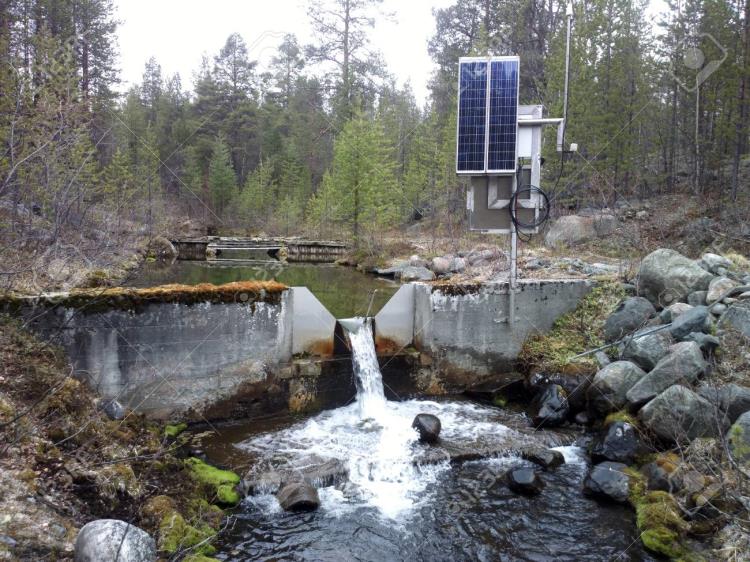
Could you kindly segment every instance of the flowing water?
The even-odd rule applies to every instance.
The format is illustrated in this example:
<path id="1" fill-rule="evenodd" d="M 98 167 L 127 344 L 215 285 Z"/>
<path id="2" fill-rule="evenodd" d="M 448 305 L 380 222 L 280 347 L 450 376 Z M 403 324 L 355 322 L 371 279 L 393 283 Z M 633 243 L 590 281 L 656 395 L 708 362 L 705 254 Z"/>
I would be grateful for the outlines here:
<path id="1" fill-rule="evenodd" d="M 581 485 L 588 466 L 581 442 L 570 444 L 577 437 L 562 433 L 532 431 L 524 413 L 482 406 L 465 400 L 430 401 L 424 400 L 386 401 L 369 321 L 360 320 L 349 333 L 358 392 L 355 402 L 342 408 L 327 411 L 301 422 L 283 418 L 278 424 L 255 423 L 229 433 L 230 445 L 252 465 L 246 478 L 260 483 L 271 474 L 292 471 L 322 475 L 312 480 L 319 486 L 321 509 L 311 513 L 285 513 L 273 495 L 258 485 L 237 511 L 216 555 L 219 559 L 237 561 L 264 560 L 535 560 L 651 560 L 641 547 L 631 511 L 624 506 L 602 505 L 581 495 Z M 528 498 L 509 491 L 503 477 L 509 468 L 529 465 L 513 451 L 530 444 L 555 447 L 564 454 L 567 464 L 541 475 L 547 486 L 539 496 Z M 422 445 L 410 422 L 421 412 L 438 415 L 443 428 L 439 445 Z M 455 463 L 468 451 L 493 452 L 487 459 Z M 314 472 L 319 466 L 334 467 L 325 474 Z"/>

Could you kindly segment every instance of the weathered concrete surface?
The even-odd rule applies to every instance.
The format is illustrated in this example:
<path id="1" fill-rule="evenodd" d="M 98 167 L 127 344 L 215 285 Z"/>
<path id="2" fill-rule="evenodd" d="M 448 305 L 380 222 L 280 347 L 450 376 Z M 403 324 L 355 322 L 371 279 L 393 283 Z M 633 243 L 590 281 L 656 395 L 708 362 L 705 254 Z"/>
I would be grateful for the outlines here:
<path id="1" fill-rule="evenodd" d="M 90 313 L 63 307 L 49 309 L 31 325 L 50 338 L 59 341 L 68 352 L 76 372 L 85 378 L 104 398 L 115 398 L 123 404 L 156 417 L 166 417 L 175 412 L 201 410 L 208 404 L 233 393 L 241 383 L 260 383 L 292 358 L 291 322 L 284 320 L 291 302 L 289 292 L 285 292 L 278 302 L 232 303 L 146 304 L 137 310 L 113 310 Z"/>
<path id="2" fill-rule="evenodd" d="M 375 316 L 375 333 L 376 349 L 378 353 L 393 353 L 411 344 L 414 335 L 415 301 L 415 284 L 410 283 L 402 286 L 399 289 Z"/>
<path id="3" fill-rule="evenodd" d="M 334 340 L 334 332 L 336 324 L 336 319 L 318 300 L 306 287 L 293 287 L 292 292 L 292 311 L 289 315 L 292 326 L 292 354 L 298 355 L 307 353 L 320 356 L 329 356 L 333 354 Z"/>
<path id="4" fill-rule="evenodd" d="M 447 386 L 459 389 L 488 375 L 509 372 L 525 341 L 531 334 L 548 331 L 558 317 L 574 309 L 581 298 L 591 290 L 593 283 L 587 280 L 520 280 L 515 298 L 515 317 L 513 323 L 509 322 L 510 302 L 509 285 L 505 283 L 458 286 L 415 284 L 414 347 L 431 355 L 434 369 Z"/>

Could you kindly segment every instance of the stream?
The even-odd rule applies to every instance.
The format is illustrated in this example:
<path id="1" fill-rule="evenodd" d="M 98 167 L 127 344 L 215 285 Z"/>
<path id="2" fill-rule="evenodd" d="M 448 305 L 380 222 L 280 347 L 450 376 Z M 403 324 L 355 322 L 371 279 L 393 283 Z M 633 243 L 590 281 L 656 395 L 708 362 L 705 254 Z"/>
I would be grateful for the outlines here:
<path id="1" fill-rule="evenodd" d="M 582 495 L 582 483 L 588 469 L 587 436 L 578 430 L 534 431 L 524 411 L 481 405 L 459 396 L 435 400 L 386 401 L 369 322 L 363 321 L 349 333 L 357 395 L 351 404 L 302 419 L 284 415 L 221 427 L 218 434 L 204 434 L 200 445 L 210 461 L 238 468 L 247 479 L 261 481 L 264 475 L 334 462 L 344 468 L 340 475 L 317 483 L 321 506 L 317 511 L 300 513 L 284 512 L 271 489 L 256 488 L 231 515 L 228 526 L 218 542 L 217 559 L 229 561 L 277 560 L 366 561 L 465 560 L 550 561 L 653 560 L 641 545 L 633 511 L 626 506 L 601 503 Z M 275 278 L 293 285 L 307 285 L 338 318 L 364 314 L 369 300 L 367 289 L 383 288 L 383 301 L 373 307 L 373 314 L 397 287 L 344 267 L 296 265 L 285 267 Z M 546 488 L 533 498 L 510 491 L 504 480 L 508 469 L 534 465 L 520 458 L 520 446 L 550 447 L 562 452 L 567 462 L 554 470 L 540 473 Z M 142 284 L 158 282 L 225 282 L 251 278 L 252 270 L 242 267 L 206 267 L 196 263 L 178 262 L 168 269 L 148 272 Z M 439 442 L 433 446 L 420 443 L 411 423 L 417 413 L 435 414 L 443 423 Z M 487 459 L 449 462 L 456 449 L 494 451 Z"/>

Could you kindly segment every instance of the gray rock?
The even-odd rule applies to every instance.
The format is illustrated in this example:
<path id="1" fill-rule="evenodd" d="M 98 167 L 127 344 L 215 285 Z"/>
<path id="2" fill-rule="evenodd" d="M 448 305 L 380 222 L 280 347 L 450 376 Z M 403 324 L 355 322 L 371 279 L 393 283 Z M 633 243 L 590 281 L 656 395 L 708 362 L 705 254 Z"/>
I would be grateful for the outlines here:
<path id="1" fill-rule="evenodd" d="M 712 306 L 710 310 L 713 315 L 717 316 L 721 316 L 728 308 L 728 306 L 722 303 L 717 303 Z"/>
<path id="2" fill-rule="evenodd" d="M 426 443 L 434 443 L 438 440 L 441 429 L 441 423 L 438 417 L 431 414 L 421 413 L 415 416 L 412 424 L 412 428 L 416 429 L 419 434 L 419 441 Z"/>
<path id="3" fill-rule="evenodd" d="M 415 254 L 410 257 L 409 261 L 409 265 L 410 265 L 414 267 L 426 267 L 429 265 L 428 264 L 427 260 L 421 258 L 417 255 Z"/>
<path id="4" fill-rule="evenodd" d="M 682 487 L 681 478 L 676 470 L 670 473 L 656 462 L 652 462 L 647 464 L 642 468 L 642 472 L 647 480 L 647 488 L 650 490 L 658 490 L 672 493 L 679 491 Z"/>
<path id="5" fill-rule="evenodd" d="M 744 412 L 734 423 L 730 428 L 727 435 L 728 446 L 733 459 L 737 462 L 746 465 L 750 463 L 750 412 Z"/>
<path id="6" fill-rule="evenodd" d="M 401 270 L 399 277 L 401 281 L 405 282 L 414 281 L 427 281 L 435 279 L 435 273 L 424 267 L 420 267 L 408 266 Z"/>
<path id="7" fill-rule="evenodd" d="M 723 411 L 726 415 L 729 423 L 733 423 L 744 413 L 750 411 L 750 388 L 734 384 L 730 384 L 718 387 L 707 384 L 703 384 L 697 390 L 698 394 Z"/>
<path id="8" fill-rule="evenodd" d="M 591 385 L 587 390 L 587 397 L 589 410 L 592 415 L 603 416 L 623 408 L 626 403 L 626 394 L 646 373 L 634 363 L 627 361 L 617 361 L 608 365 L 596 373 Z"/>
<path id="9" fill-rule="evenodd" d="M 706 327 L 706 322 L 709 317 L 709 312 L 707 307 L 703 306 L 697 306 L 680 315 L 672 321 L 672 326 L 668 329 L 674 339 L 680 341 L 692 332 L 702 332 Z"/>
<path id="10" fill-rule="evenodd" d="M 612 362 L 611 361 L 608 355 L 603 351 L 599 351 L 594 354 L 594 356 L 598 363 L 600 367 L 604 367 L 610 364 Z"/>
<path id="11" fill-rule="evenodd" d="M 569 407 L 566 393 L 562 386 L 555 384 L 551 384 L 542 390 L 535 398 L 532 405 L 535 412 L 532 418 L 532 422 L 536 428 L 544 426 L 549 427 L 558 426 L 565 422 L 569 411 Z"/>
<path id="12" fill-rule="evenodd" d="M 456 257 L 451 260 L 449 268 L 451 272 L 456 273 L 460 273 L 466 270 L 466 259 L 461 257 Z"/>
<path id="13" fill-rule="evenodd" d="M 467 262 L 471 265 L 479 265 L 482 263 L 488 263 L 500 259 L 502 255 L 501 251 L 497 248 L 486 248 L 488 249 L 474 250 L 466 256 Z"/>
<path id="14" fill-rule="evenodd" d="M 287 511 L 312 511 L 317 509 L 320 505 L 320 500 L 316 488 L 306 482 L 292 482 L 283 487 L 277 494 L 277 498 L 282 508 Z"/>
<path id="15" fill-rule="evenodd" d="M 670 249 L 660 249 L 653 252 L 644 258 L 639 269 L 637 285 L 640 294 L 644 296 L 657 306 L 665 307 L 679 301 L 684 301 L 690 293 L 707 289 L 713 275 L 702 268 L 695 262 L 675 251 Z"/>
<path id="16" fill-rule="evenodd" d="M 633 362 L 646 371 L 650 371 L 660 359 L 668 354 L 670 346 L 675 342 L 668 330 L 664 329 L 654 332 L 654 328 L 646 328 L 635 333 L 632 339 L 627 339 L 625 343 L 621 344 L 621 350 L 620 355 L 621 359 Z"/>
<path id="17" fill-rule="evenodd" d="M 582 425 L 589 425 L 592 421 L 587 411 L 581 411 L 576 414 L 574 418 L 575 423 Z"/>
<path id="18" fill-rule="evenodd" d="M 694 291 L 688 295 L 687 302 L 692 306 L 701 306 L 706 305 L 706 297 L 708 293 L 707 291 Z"/>
<path id="19" fill-rule="evenodd" d="M 528 495 L 535 495 L 540 493 L 544 487 L 544 483 L 539 476 L 534 470 L 527 468 L 518 468 L 510 471 L 507 476 L 508 485 L 510 489 L 517 493 Z"/>
<path id="20" fill-rule="evenodd" d="M 83 526 L 79 532 L 75 542 L 74 557 L 74 562 L 151 562 L 155 560 L 157 554 L 155 541 L 149 534 L 137 527 L 120 520 L 108 519 L 99 519 L 91 522 Z"/>
<path id="21" fill-rule="evenodd" d="M 564 455 L 558 451 L 551 449 L 537 448 L 523 449 L 521 453 L 522 458 L 540 466 L 545 470 L 553 469 L 565 463 Z"/>
<path id="22" fill-rule="evenodd" d="M 708 366 L 704 359 L 699 345 L 694 342 L 680 342 L 670 347 L 668 355 L 661 359 L 652 370 L 638 381 L 626 394 L 628 406 L 631 411 L 635 411 L 643 405 L 671 386 L 678 383 L 693 384 L 707 370 Z"/>
<path id="23" fill-rule="evenodd" d="M 431 268 L 434 273 L 438 275 L 443 275 L 448 273 L 450 269 L 451 264 L 451 260 L 446 257 L 433 257 L 431 264 Z"/>
<path id="24" fill-rule="evenodd" d="M 109 417 L 109 419 L 118 421 L 124 419 L 127 414 L 126 410 L 117 400 L 113 399 L 109 400 L 101 400 L 97 407 Z"/>
<path id="25" fill-rule="evenodd" d="M 718 328 L 723 329 L 730 328 L 739 332 L 750 339 L 750 302 L 743 301 L 733 304 L 727 310 L 718 321 Z"/>
<path id="26" fill-rule="evenodd" d="M 637 455 L 643 452 L 644 448 L 641 442 L 635 427 L 629 423 L 622 421 L 616 421 L 609 424 L 606 429 L 599 434 L 592 443 L 591 450 L 591 457 L 594 462 L 608 461 L 621 462 L 628 465 L 633 464 Z"/>
<path id="27" fill-rule="evenodd" d="M 682 340 L 685 341 L 691 341 L 697 343 L 705 354 L 712 354 L 720 345 L 720 340 L 716 337 L 712 335 L 699 332 L 692 332 Z"/>
<path id="28" fill-rule="evenodd" d="M 740 285 L 735 281 L 726 277 L 716 277 L 710 282 L 706 299 L 707 304 L 712 304 L 715 302 L 719 301 L 723 294 Z"/>
<path id="29" fill-rule="evenodd" d="M 635 285 L 630 283 L 621 283 L 620 285 L 623 290 L 627 296 L 635 296 L 637 293 L 637 289 Z"/>
<path id="30" fill-rule="evenodd" d="M 628 466 L 622 463 L 605 461 L 592 467 L 584 482 L 584 493 L 597 497 L 613 500 L 617 502 L 626 502 L 628 498 L 630 486 L 629 477 L 624 471 Z"/>
<path id="31" fill-rule="evenodd" d="M 385 276 L 391 276 L 398 277 L 405 268 L 410 267 L 409 261 L 402 261 L 390 267 L 377 269 L 375 271 L 378 275 Z"/>
<path id="32" fill-rule="evenodd" d="M 594 227 L 594 220 L 590 217 L 583 217 L 574 215 L 560 217 L 552 223 L 545 236 L 544 242 L 547 247 L 553 247 L 570 246 L 578 244 L 596 237 L 597 233 Z"/>
<path id="33" fill-rule="evenodd" d="M 699 263 L 703 268 L 712 273 L 718 274 L 718 269 L 723 268 L 727 269 L 732 267 L 732 263 L 728 258 L 712 253 L 705 253 L 701 258 Z"/>
<path id="34" fill-rule="evenodd" d="M 616 309 L 606 320 L 604 326 L 604 333 L 605 341 L 610 342 L 616 341 L 642 326 L 651 318 L 657 314 L 652 304 L 646 299 L 642 297 L 630 297 L 623 300 Z"/>
<path id="35" fill-rule="evenodd" d="M 673 385 L 652 400 L 639 411 L 639 418 L 647 429 L 654 433 L 659 438 L 668 442 L 684 442 L 700 437 L 717 437 L 719 432 L 717 430 L 722 421 L 716 419 L 715 410 L 709 402 L 684 386 Z"/>

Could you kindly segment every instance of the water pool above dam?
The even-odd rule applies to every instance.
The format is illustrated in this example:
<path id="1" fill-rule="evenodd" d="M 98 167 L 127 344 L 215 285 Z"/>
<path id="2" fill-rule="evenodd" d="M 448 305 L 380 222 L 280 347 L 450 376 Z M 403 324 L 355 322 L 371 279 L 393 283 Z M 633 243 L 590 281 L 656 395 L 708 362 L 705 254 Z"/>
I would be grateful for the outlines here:
<path id="1" fill-rule="evenodd" d="M 400 284 L 392 280 L 365 274 L 353 268 L 328 264 L 283 264 L 277 261 L 268 261 L 230 265 L 217 263 L 192 261 L 178 261 L 172 264 L 154 263 L 145 263 L 132 284 L 138 287 L 148 287 L 172 283 L 193 285 L 203 283 L 221 284 L 240 281 L 273 279 L 286 285 L 307 287 L 325 307 L 337 318 L 366 315 L 372 298 L 371 314 L 376 314 L 397 290 Z"/>

